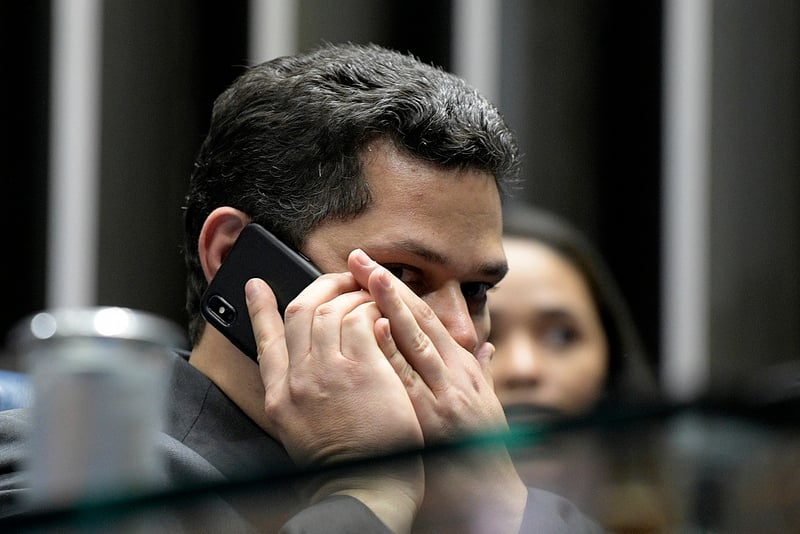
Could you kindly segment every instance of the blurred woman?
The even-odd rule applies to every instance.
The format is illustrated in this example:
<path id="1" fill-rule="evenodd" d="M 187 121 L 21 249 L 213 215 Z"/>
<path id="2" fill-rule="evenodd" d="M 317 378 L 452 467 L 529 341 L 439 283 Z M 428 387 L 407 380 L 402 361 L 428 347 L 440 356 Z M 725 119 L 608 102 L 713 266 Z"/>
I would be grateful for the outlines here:
<path id="1" fill-rule="evenodd" d="M 582 415 L 607 405 L 650 401 L 656 397 L 655 381 L 648 367 L 639 337 L 627 307 L 616 284 L 604 262 L 588 241 L 567 222 L 551 213 L 529 207 L 517 205 L 508 207 L 504 216 L 504 243 L 510 272 L 489 295 L 489 307 L 492 319 L 491 339 L 496 348 L 492 366 L 496 391 L 512 422 Z"/>
<path id="2" fill-rule="evenodd" d="M 663 479 L 654 434 L 638 425 L 606 424 L 605 418 L 592 416 L 658 400 L 657 388 L 628 308 L 604 261 L 589 242 L 567 222 L 551 213 L 521 205 L 510 205 L 504 214 L 504 245 L 510 272 L 490 293 L 491 340 L 496 348 L 492 363 L 495 390 L 506 411 L 510 423 L 524 429 L 529 423 L 546 423 L 585 415 L 591 423 L 544 434 L 533 433 L 531 441 L 513 453 L 516 466 L 526 483 L 568 497 L 612 532 L 663 532 L 672 513 L 668 497 L 661 491 Z"/>

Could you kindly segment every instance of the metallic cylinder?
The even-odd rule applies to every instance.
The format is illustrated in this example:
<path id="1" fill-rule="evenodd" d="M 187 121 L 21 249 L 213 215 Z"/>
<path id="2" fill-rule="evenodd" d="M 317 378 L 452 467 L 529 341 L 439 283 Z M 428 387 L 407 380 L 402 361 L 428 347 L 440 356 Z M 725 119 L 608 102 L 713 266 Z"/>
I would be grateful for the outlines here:
<path id="1" fill-rule="evenodd" d="M 156 448 L 156 436 L 161 428 L 168 375 L 168 350 L 186 345 L 184 332 L 169 321 L 148 313 L 115 307 L 53 310 L 40 313 L 22 321 L 13 332 L 12 344 L 23 358 L 33 386 L 33 396 L 28 468 L 33 506 L 41 507 L 72 505 L 82 501 L 118 497 L 152 488 L 164 473 Z"/>

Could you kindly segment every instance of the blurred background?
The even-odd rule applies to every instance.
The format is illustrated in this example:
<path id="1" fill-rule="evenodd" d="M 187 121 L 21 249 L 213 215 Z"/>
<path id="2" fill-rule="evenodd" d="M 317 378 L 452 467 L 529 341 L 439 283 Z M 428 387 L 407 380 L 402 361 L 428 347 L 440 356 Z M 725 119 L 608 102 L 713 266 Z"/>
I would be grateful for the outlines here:
<path id="1" fill-rule="evenodd" d="M 214 98 L 249 64 L 330 41 L 373 42 L 404 51 L 462 75 L 495 101 L 518 136 L 524 156 L 524 186 L 517 196 L 560 213 L 591 237 L 608 260 L 630 304 L 663 385 L 674 398 L 687 398 L 704 391 L 727 392 L 770 366 L 799 359 L 800 336 L 800 3 L 790 0 L 336 0 L 235 0 L 199 2 L 191 0 L 31 0 L 0 3 L 0 52 L 3 68 L 0 164 L 4 260 L 0 334 L 4 337 L 19 319 L 42 308 L 66 305 L 119 305 L 154 312 L 185 325 L 181 205 L 194 157 L 206 130 Z"/>

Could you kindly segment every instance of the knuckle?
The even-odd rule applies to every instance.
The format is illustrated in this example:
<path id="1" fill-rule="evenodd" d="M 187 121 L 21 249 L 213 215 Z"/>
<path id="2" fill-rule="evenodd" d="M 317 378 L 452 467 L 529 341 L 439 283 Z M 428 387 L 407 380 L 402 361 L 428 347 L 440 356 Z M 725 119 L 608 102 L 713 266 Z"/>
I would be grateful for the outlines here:
<path id="1" fill-rule="evenodd" d="M 352 312 L 345 315 L 342 319 L 342 327 L 347 328 L 357 326 L 363 322 L 365 318 L 362 314 L 358 313 L 352 313 Z"/>
<path id="2" fill-rule="evenodd" d="M 423 331 L 419 330 L 414 334 L 410 344 L 410 349 L 414 354 L 418 354 L 422 356 L 426 356 L 428 354 L 431 344 L 430 340 L 426 334 Z"/>
<path id="3" fill-rule="evenodd" d="M 279 419 L 283 406 L 283 401 L 280 395 L 275 390 L 275 388 L 268 388 L 265 394 L 264 411 L 265 414 L 270 421 L 275 422 Z"/>
<path id="4" fill-rule="evenodd" d="M 310 380 L 298 378 L 294 376 L 290 376 L 287 382 L 288 395 L 294 403 L 301 402 L 302 400 L 314 395 L 314 388 Z"/>
<path id="5" fill-rule="evenodd" d="M 406 389 L 410 390 L 415 388 L 418 384 L 418 376 L 410 365 L 404 366 L 399 374 L 401 381 Z"/>
<path id="6" fill-rule="evenodd" d="M 296 316 L 303 315 L 309 308 L 302 302 L 295 299 L 288 304 L 285 309 L 284 314 L 285 318 L 288 319 Z"/>
<path id="7" fill-rule="evenodd" d="M 437 320 L 437 317 L 432 308 L 426 304 L 427 305 L 420 306 L 417 312 L 419 317 L 419 321 L 426 324 Z"/>
<path id="8" fill-rule="evenodd" d="M 343 326 L 355 326 L 375 321 L 380 317 L 380 313 L 375 302 L 367 302 L 359 305 L 348 313 L 346 313 L 342 319 Z"/>
<path id="9" fill-rule="evenodd" d="M 336 306 L 331 302 L 326 302 L 319 305 L 314 311 L 314 318 L 315 320 L 319 319 L 324 320 L 335 315 L 336 311 Z"/>
<path id="10" fill-rule="evenodd" d="M 285 335 L 283 334 L 274 336 L 270 336 L 262 335 L 258 337 L 256 341 L 257 349 L 259 355 L 268 354 L 273 348 L 277 344 L 285 342 Z"/>

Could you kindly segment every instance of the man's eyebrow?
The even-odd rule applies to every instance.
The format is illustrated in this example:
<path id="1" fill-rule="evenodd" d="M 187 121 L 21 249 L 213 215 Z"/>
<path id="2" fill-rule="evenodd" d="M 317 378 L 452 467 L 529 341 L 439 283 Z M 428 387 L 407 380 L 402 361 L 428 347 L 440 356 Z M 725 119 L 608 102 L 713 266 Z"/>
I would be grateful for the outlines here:
<path id="1" fill-rule="evenodd" d="M 399 240 L 396 245 L 409 253 L 419 257 L 431 263 L 439 265 L 446 265 L 449 263 L 446 257 L 416 241 L 412 240 Z M 508 273 L 508 263 L 504 260 L 497 262 L 486 262 L 481 264 L 477 267 L 476 272 L 483 276 L 500 280 Z"/>

